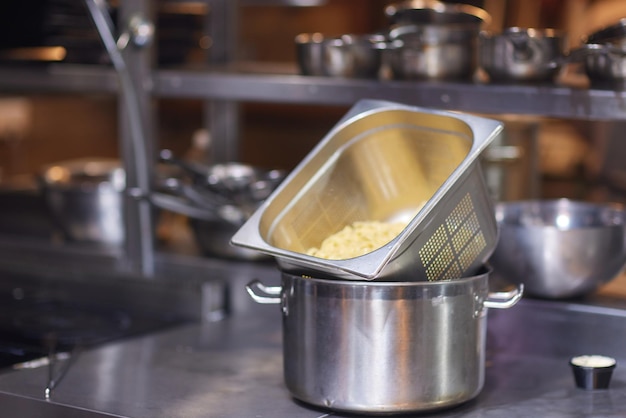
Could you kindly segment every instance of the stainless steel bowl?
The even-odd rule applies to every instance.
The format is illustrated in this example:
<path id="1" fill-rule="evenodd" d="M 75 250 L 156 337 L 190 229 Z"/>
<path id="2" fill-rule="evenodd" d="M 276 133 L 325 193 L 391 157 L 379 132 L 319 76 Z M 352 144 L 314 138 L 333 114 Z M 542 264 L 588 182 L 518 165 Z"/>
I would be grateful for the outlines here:
<path id="1" fill-rule="evenodd" d="M 479 65 L 488 75 L 491 82 L 527 82 L 552 81 L 559 72 L 564 62 L 564 53 L 566 37 L 563 32 L 551 28 L 541 29 L 512 27 L 505 29 L 501 34 L 495 34 L 488 32 L 481 32 L 479 39 Z"/>
<path id="2" fill-rule="evenodd" d="M 295 39 L 297 58 L 302 75 L 353 78 L 377 78 L 381 67 L 385 39 L 384 35 L 374 34 L 365 34 L 361 35 L 347 34 L 335 37 L 329 37 L 319 33 L 301 33 Z"/>
<path id="3" fill-rule="evenodd" d="M 499 241 L 490 260 L 496 276 L 512 283 L 524 283 L 527 294 L 547 298 L 564 298 L 580 296 L 589 293 L 616 277 L 626 262 L 625 228 L 626 214 L 622 205 L 578 202 L 565 199 L 553 200 L 541 200 L 500 203 L 496 205 L 496 217 L 500 230 Z"/>

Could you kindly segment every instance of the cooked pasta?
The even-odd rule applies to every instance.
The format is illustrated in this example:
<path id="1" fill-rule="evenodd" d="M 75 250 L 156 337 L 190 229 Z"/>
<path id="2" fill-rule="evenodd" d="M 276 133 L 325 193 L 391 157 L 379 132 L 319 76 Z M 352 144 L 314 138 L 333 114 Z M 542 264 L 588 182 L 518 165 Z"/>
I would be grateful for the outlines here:
<path id="1" fill-rule="evenodd" d="M 315 257 L 334 260 L 353 258 L 368 253 L 385 245 L 398 235 L 407 224 L 403 222 L 397 222 L 393 223 L 374 221 L 357 221 L 325 239 L 321 244 L 319 248 L 312 248 L 307 251 L 307 254 Z"/>

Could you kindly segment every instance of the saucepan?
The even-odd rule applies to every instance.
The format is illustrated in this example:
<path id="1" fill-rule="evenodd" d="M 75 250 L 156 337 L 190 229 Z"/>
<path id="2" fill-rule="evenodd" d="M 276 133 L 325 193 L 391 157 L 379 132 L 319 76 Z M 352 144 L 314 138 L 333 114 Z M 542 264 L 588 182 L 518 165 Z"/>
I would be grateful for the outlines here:
<path id="1" fill-rule="evenodd" d="M 489 292 L 490 269 L 486 267 L 475 276 L 439 282 L 389 282 L 317 279 L 283 272 L 281 287 L 267 287 L 257 280 L 250 282 L 246 289 L 257 303 L 279 304 L 282 310 L 284 378 L 286 387 L 294 398 L 324 408 L 363 414 L 404 413 L 433 410 L 457 405 L 476 397 L 484 385 L 485 363 L 485 345 L 488 308 L 510 308 L 522 297 L 523 285 L 506 292 Z"/>
<path id="2" fill-rule="evenodd" d="M 572 62 L 583 61 L 585 72 L 589 79 L 592 87 L 622 90 L 626 87 L 626 47 L 609 44 L 585 44 L 573 52 L 570 59 Z"/>
<path id="3" fill-rule="evenodd" d="M 583 63 L 585 72 L 589 79 L 592 87 L 597 88 L 604 88 L 622 90 L 626 87 L 626 19 L 620 19 L 618 22 L 591 33 L 584 41 L 582 46 L 572 51 L 569 57 L 569 61 L 573 63 Z"/>
<path id="4" fill-rule="evenodd" d="M 481 32 L 479 38 L 479 65 L 488 75 L 491 82 L 528 82 L 551 81 L 557 76 L 564 63 L 566 37 L 561 31 L 550 28 L 541 29 L 531 28 L 510 27 L 498 34 L 485 31 Z"/>

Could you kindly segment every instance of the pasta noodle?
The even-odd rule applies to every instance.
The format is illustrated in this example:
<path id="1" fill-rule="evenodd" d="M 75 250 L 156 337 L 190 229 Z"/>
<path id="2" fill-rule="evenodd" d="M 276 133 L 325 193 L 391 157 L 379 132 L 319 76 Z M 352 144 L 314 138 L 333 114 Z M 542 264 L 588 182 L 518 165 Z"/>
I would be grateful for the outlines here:
<path id="1" fill-rule="evenodd" d="M 321 244 L 319 248 L 312 248 L 307 251 L 307 254 L 315 257 L 334 260 L 353 258 L 368 253 L 385 245 L 398 235 L 407 225 L 403 222 L 397 222 L 393 223 L 374 221 L 357 221 L 325 239 Z"/>

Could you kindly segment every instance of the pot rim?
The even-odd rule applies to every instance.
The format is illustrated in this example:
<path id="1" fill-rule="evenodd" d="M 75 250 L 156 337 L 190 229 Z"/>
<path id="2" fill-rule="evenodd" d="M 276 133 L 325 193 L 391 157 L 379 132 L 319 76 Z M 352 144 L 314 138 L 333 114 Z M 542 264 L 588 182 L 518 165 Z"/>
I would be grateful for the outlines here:
<path id="1" fill-rule="evenodd" d="M 456 14 L 462 16 L 466 16 L 475 19 L 475 21 L 442 23 L 432 22 L 411 22 L 423 26 L 444 26 L 448 27 L 457 26 L 480 26 L 489 24 L 491 21 L 491 16 L 485 9 L 467 4 L 454 4 L 446 3 L 436 0 L 406 0 L 390 4 L 384 8 L 384 12 L 388 19 L 394 20 L 403 12 L 408 12 L 412 10 L 420 10 L 429 11 L 442 14 Z"/>
<path id="2" fill-rule="evenodd" d="M 351 280 L 324 278 L 317 278 L 302 274 L 293 273 L 282 271 L 280 275 L 297 279 L 301 279 L 313 282 L 317 284 L 322 284 L 340 286 L 373 287 L 438 287 L 448 285 L 463 285 L 490 276 L 493 271 L 491 266 L 486 265 L 481 268 L 479 272 L 471 276 L 454 279 L 431 281 L 395 281 L 369 280 Z"/>

